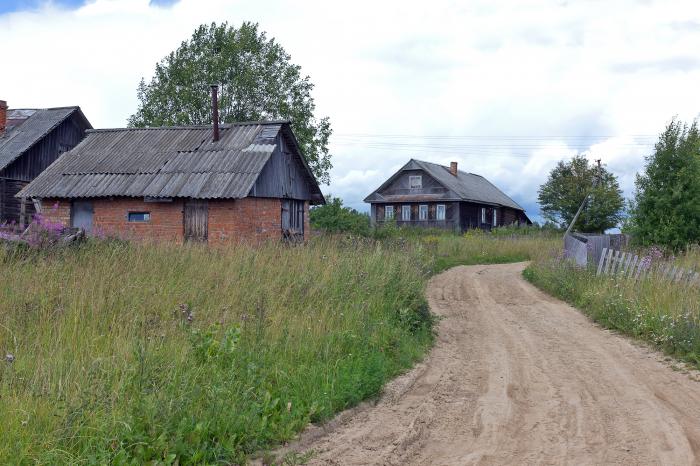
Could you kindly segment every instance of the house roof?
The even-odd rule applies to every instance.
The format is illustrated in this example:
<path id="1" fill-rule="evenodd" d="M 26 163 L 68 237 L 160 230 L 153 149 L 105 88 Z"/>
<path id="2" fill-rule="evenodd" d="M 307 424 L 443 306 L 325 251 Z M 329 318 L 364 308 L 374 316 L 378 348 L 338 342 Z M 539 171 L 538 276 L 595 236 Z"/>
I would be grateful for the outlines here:
<path id="1" fill-rule="evenodd" d="M 44 172 L 20 192 L 17 196 L 36 197 L 78 198 L 115 196 L 138 197 L 183 197 L 205 199 L 246 198 L 275 149 L 277 135 L 284 130 L 295 146 L 296 142 L 287 121 L 251 122 L 220 126 L 220 140 L 213 142 L 213 130 L 211 126 L 197 126 L 90 130 L 79 145 L 64 154 Z M 297 153 L 309 176 L 313 191 L 322 198 L 321 191 L 297 147 Z"/>
<path id="2" fill-rule="evenodd" d="M 421 195 L 415 196 L 409 194 L 393 195 L 380 193 L 387 187 L 405 170 L 422 170 L 454 194 L 456 200 L 496 205 L 502 206 L 524 211 L 521 206 L 485 178 L 479 175 L 458 170 L 457 176 L 452 175 L 448 167 L 433 163 L 412 159 L 363 201 L 371 203 L 382 202 L 406 202 L 422 200 Z"/>
<path id="3" fill-rule="evenodd" d="M 12 125 L 8 127 L 8 131 L 0 139 L 0 170 L 3 170 L 51 132 L 56 127 L 76 113 L 84 120 L 86 127 L 92 128 L 78 106 L 70 107 L 64 107 L 41 109 L 13 109 L 8 111 L 8 120 L 12 120 Z"/>

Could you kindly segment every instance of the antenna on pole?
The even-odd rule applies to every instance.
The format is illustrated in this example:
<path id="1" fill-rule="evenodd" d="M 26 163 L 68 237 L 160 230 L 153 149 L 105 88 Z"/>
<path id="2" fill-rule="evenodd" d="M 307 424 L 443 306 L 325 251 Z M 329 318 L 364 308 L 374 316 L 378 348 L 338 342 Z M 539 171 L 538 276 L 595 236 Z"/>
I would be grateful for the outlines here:
<path id="1" fill-rule="evenodd" d="M 570 223 L 565 233 L 564 238 L 569 235 L 574 225 L 587 202 L 591 194 L 591 190 L 589 189 L 582 202 L 574 217 Z M 600 181 L 602 170 L 601 159 L 596 159 L 597 167 L 597 173 L 593 180 L 593 188 L 597 187 Z"/>

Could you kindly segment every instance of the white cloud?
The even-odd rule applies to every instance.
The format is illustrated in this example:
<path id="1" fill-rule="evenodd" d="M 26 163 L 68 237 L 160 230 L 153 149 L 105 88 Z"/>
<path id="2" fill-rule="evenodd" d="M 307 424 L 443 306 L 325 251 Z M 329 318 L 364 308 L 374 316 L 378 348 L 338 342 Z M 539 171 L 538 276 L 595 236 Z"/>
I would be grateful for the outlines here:
<path id="1" fill-rule="evenodd" d="M 314 92 L 319 116 L 330 115 L 335 134 L 332 143 L 335 168 L 327 191 L 344 198 L 352 207 L 363 208 L 362 199 L 411 157 L 445 163 L 458 159 L 461 167 L 486 176 L 535 214 L 536 190 L 556 161 L 582 151 L 602 160 L 617 174 L 627 195 L 632 192 L 634 176 L 650 147 L 640 144 L 654 140 L 633 135 L 657 135 L 674 114 L 688 121 L 700 111 L 700 64 L 696 58 L 700 45 L 700 13 L 695 0 L 661 1 L 570 2 L 550 0 L 394 2 L 368 2 L 183 0 L 168 8 L 151 6 L 149 0 L 96 0 L 77 10 L 62 10 L 48 4 L 39 11 L 0 15 L 0 40 L 4 47 L 0 77 L 0 96 L 12 106 L 35 107 L 79 104 L 96 127 L 123 126 L 137 105 L 135 88 L 142 76 L 149 77 L 156 62 L 190 36 L 196 25 L 213 21 L 239 24 L 245 20 L 259 22 L 263 30 L 280 42 L 316 84 Z M 448 139 L 429 136 L 481 136 Z M 349 136 L 370 133 L 382 137 Z M 416 136 L 389 139 L 386 135 Z"/>

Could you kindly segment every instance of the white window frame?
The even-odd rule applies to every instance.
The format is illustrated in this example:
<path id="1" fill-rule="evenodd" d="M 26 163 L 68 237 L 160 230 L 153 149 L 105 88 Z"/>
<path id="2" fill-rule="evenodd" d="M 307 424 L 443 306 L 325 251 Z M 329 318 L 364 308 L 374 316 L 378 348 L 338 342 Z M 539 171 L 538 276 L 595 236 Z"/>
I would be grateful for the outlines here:
<path id="1" fill-rule="evenodd" d="M 410 176 L 409 177 L 409 188 L 412 189 L 422 189 L 422 176 L 420 175 L 412 175 Z M 417 181 L 417 183 L 413 184 Z"/>
<path id="2" fill-rule="evenodd" d="M 428 205 L 419 205 L 419 220 L 423 221 L 427 221 L 428 219 Z"/>
<path id="3" fill-rule="evenodd" d="M 384 206 L 384 216 L 385 220 L 390 220 L 394 218 L 394 206 L 392 205 L 388 205 Z"/>
<path id="4" fill-rule="evenodd" d="M 402 209 L 402 221 L 410 221 L 411 219 L 411 206 L 409 205 L 403 205 L 401 211 Z"/>
<path id="5" fill-rule="evenodd" d="M 497 226 L 497 210 L 495 207 L 493 210 L 493 221 L 492 225 L 495 226 Z"/>
<path id="6" fill-rule="evenodd" d="M 486 209 L 487 208 L 483 207 L 481 209 L 481 223 L 484 224 L 486 223 Z"/>
<path id="7" fill-rule="evenodd" d="M 436 207 L 436 220 L 439 220 L 444 221 L 446 218 L 446 206 L 443 204 L 438 204 Z"/>

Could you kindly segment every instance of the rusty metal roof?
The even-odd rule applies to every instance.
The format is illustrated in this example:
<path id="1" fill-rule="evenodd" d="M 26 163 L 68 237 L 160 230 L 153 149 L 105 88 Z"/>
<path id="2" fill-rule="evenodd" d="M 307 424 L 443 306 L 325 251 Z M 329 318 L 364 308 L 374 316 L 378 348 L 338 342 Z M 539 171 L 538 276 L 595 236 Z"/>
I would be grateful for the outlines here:
<path id="1" fill-rule="evenodd" d="M 35 197 L 79 198 L 116 196 L 139 197 L 182 197 L 206 199 L 246 197 L 275 149 L 276 137 L 286 121 L 241 123 L 220 126 L 220 141 L 213 142 L 212 126 L 199 126 L 89 130 L 85 139 L 76 147 L 63 155 L 43 173 L 17 195 Z"/>
<path id="2" fill-rule="evenodd" d="M 77 106 L 64 107 L 41 109 L 16 109 L 8 110 L 8 117 L 13 123 L 6 134 L 0 138 L 0 170 L 4 169 L 47 135 L 55 128 L 77 111 L 90 128 L 89 123 Z"/>

